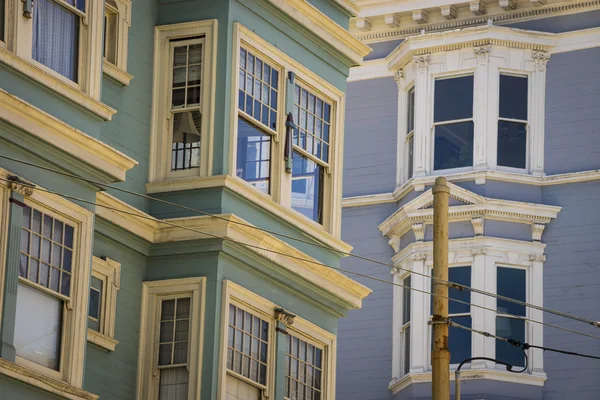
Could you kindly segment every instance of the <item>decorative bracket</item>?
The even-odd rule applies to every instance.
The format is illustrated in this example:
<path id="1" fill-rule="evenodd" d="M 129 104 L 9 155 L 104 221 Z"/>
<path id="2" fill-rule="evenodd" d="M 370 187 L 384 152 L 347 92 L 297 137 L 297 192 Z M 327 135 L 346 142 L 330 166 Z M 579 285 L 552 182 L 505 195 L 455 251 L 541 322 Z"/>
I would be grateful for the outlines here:
<path id="1" fill-rule="evenodd" d="M 476 217 L 471 219 L 471 222 L 473 226 L 475 236 L 483 236 L 484 232 L 484 218 L 482 217 Z"/>
<path id="2" fill-rule="evenodd" d="M 275 311 L 275 318 L 282 323 L 287 326 L 291 326 L 296 315 L 291 313 L 287 311 L 282 308 L 277 308 L 273 311 Z"/>
<path id="3" fill-rule="evenodd" d="M 8 176 L 9 186 L 10 189 L 15 191 L 26 197 L 31 196 L 35 187 L 33 184 L 26 182 L 22 180 L 17 176 L 12 175 Z"/>
<path id="4" fill-rule="evenodd" d="M 412 223 L 412 228 L 415 238 L 416 242 L 423 242 L 424 240 L 424 232 L 425 224 L 422 222 Z"/>
<path id="5" fill-rule="evenodd" d="M 542 223 L 533 222 L 531 226 L 532 232 L 532 241 L 536 242 L 540 242 L 546 225 Z"/>

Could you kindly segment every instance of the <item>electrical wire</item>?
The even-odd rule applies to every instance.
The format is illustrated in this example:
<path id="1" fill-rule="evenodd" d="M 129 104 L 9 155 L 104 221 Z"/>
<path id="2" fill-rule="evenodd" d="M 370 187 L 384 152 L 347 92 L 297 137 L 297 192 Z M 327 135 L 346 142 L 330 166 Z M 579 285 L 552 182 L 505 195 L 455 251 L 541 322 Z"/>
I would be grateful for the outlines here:
<path id="1" fill-rule="evenodd" d="M 497 340 L 503 341 L 511 345 L 511 346 L 518 347 L 525 351 L 530 348 L 534 348 L 552 352 L 581 357 L 600 360 L 600 356 L 596 356 L 552 348 L 541 346 L 533 345 L 515 340 L 491 334 L 491 333 L 467 327 L 454 322 L 450 319 L 449 324 L 450 326 L 454 327 L 479 334 L 484 336 L 493 338 Z"/>
<path id="2" fill-rule="evenodd" d="M 115 211 L 120 213 L 134 216 L 197 233 L 252 248 L 280 255 L 301 261 L 307 262 L 341 272 L 350 274 L 383 283 L 389 284 L 425 294 L 431 296 L 435 296 L 444 298 L 459 304 L 476 307 L 485 310 L 497 313 L 497 310 L 487 307 L 452 298 L 448 296 L 437 295 L 433 293 L 401 284 L 346 269 L 328 265 L 315 260 L 296 256 L 270 249 L 214 234 L 168 221 L 156 218 L 151 216 L 124 210 L 118 208 L 100 204 L 74 196 L 63 194 L 36 186 L 35 189 L 43 192 L 52 194 L 80 202 Z M 511 314 L 502 314 L 504 315 L 521 319 L 571 333 L 595 339 L 600 340 L 600 337 L 573 330 L 556 325 Z M 0 180 L 8 182 L 15 182 L 1 177 Z"/>
<path id="3" fill-rule="evenodd" d="M 51 172 L 122 192 L 190 211 L 220 219 L 281 237 L 329 250 L 340 254 L 387 267 L 388 269 L 392 268 L 428 278 L 434 279 L 429 275 L 421 273 L 352 253 L 340 251 L 320 243 L 292 236 L 262 228 L 240 221 L 232 221 L 222 216 L 154 197 L 132 191 L 82 177 L 69 173 L 0 154 L 1 158 L 20 163 Z M 591 325 L 600 329 L 600 321 L 595 321 L 559 311 L 532 304 L 515 299 L 471 287 L 446 280 L 436 279 L 436 280 L 456 289 L 469 291 L 545 312 Z"/>

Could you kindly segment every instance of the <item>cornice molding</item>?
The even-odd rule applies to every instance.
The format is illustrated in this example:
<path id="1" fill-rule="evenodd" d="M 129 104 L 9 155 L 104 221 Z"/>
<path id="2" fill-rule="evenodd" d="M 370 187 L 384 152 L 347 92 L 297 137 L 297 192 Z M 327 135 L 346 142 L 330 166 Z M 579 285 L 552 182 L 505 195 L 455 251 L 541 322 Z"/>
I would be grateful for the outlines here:
<path id="1" fill-rule="evenodd" d="M 105 120 L 110 120 L 117 111 L 86 93 L 72 83 L 67 82 L 42 68 L 20 57 L 14 53 L 0 46 L 0 61 L 16 71 L 30 79 L 34 80 L 69 100 L 79 106 Z"/>
<path id="2" fill-rule="evenodd" d="M 148 193 L 161 193 L 166 192 L 188 190 L 223 187 L 251 202 L 255 205 L 269 212 L 282 220 L 292 224 L 310 237 L 328 246 L 337 251 L 346 252 L 350 252 L 352 247 L 334 235 L 325 230 L 323 226 L 305 217 L 299 213 L 276 202 L 269 196 L 258 190 L 240 178 L 229 175 L 219 175 L 202 178 L 202 177 L 189 178 L 148 183 L 146 186 Z"/>
<path id="3" fill-rule="evenodd" d="M 280 254 L 251 247 L 239 245 L 243 249 L 270 260 L 297 275 L 336 295 L 354 307 L 359 308 L 363 298 L 370 294 L 371 290 L 340 273 L 328 267 L 319 265 L 319 261 L 272 235 L 257 229 L 250 223 L 232 214 L 219 214 L 217 218 L 213 216 L 200 216 L 180 218 L 164 219 L 165 223 L 127 204 L 104 192 L 98 192 L 97 197 L 97 203 L 126 211 L 123 213 L 100 206 L 96 208 L 97 217 L 105 219 L 154 244 L 207 239 L 217 237 L 224 237 L 234 242 L 244 243 L 276 251 Z M 310 260 L 317 263 L 298 260 L 298 258 Z M 168 223 L 180 225 L 174 227 Z M 289 255 L 297 258 L 287 257 L 283 254 Z"/>
<path id="4" fill-rule="evenodd" d="M 305 0 L 264 0 L 274 5 L 308 30 L 330 45 L 335 49 L 343 54 L 354 63 L 358 65 L 362 62 L 363 57 L 371 52 L 371 48 L 364 44 L 359 40 L 350 34 L 350 32 L 339 25 Z M 343 2 L 348 4 L 348 1 Z"/>
<path id="5" fill-rule="evenodd" d="M 23 383 L 37 388 L 43 391 L 57 395 L 64 399 L 75 400 L 97 400 L 99 396 L 81 389 L 72 386 L 60 380 L 55 379 L 41 373 L 0 358 L 0 374 Z"/>
<path id="6" fill-rule="evenodd" d="M 555 219 L 562 208 L 555 206 L 496 199 L 480 196 L 449 182 L 450 197 L 464 204 L 449 206 L 449 222 L 478 220 L 476 233 L 483 234 L 483 220 L 479 221 L 478 218 L 499 220 L 519 223 L 532 224 L 548 223 L 551 219 Z M 415 224 L 433 224 L 433 211 L 430 207 L 433 203 L 433 190 L 429 189 L 418 197 L 412 200 L 399 209 L 378 226 L 384 236 L 403 236 L 411 227 L 414 231 Z M 418 242 L 420 237 L 415 230 L 415 235 Z"/>
<path id="7" fill-rule="evenodd" d="M 446 176 L 449 182 L 475 181 L 478 184 L 485 184 L 486 180 L 500 181 L 544 187 L 563 184 L 568 184 L 600 180 L 600 170 L 593 170 L 544 176 L 536 176 L 500 171 L 473 171 L 450 174 Z M 428 177 L 413 178 L 404 184 L 398 187 L 391 193 L 383 193 L 370 195 L 347 197 L 343 199 L 342 207 L 353 207 L 368 206 L 398 202 L 404 198 L 407 194 L 413 191 L 423 191 L 426 186 L 433 186 L 436 176 L 426 176 Z"/>
<path id="8" fill-rule="evenodd" d="M 5 121 L 54 146 L 74 157 L 109 175 L 116 181 L 124 181 L 127 171 L 139 164 L 137 161 L 99 140 L 92 137 L 4 90 L 0 88 L 0 119 Z"/>
<path id="9" fill-rule="evenodd" d="M 459 29 L 487 24 L 490 20 L 494 24 L 499 25 L 564 15 L 600 9 L 600 0 L 587 0 L 583 1 L 567 1 L 541 6 L 535 5 L 527 6 L 514 10 L 503 10 L 499 5 L 495 5 L 493 9 L 489 6 L 486 14 L 475 16 L 468 12 L 459 12 L 458 18 L 448 20 L 441 13 L 441 4 L 433 7 L 440 11 L 439 18 L 429 18 L 429 22 L 413 23 L 411 18 L 406 17 L 400 28 L 390 27 L 383 23 L 384 16 L 392 12 L 408 14 L 423 7 L 416 2 L 403 4 L 399 2 L 391 5 L 381 5 L 381 10 L 377 11 L 376 7 L 367 8 L 365 3 L 359 1 L 357 3 L 361 9 L 358 16 L 365 17 L 377 18 L 377 22 L 372 31 L 367 32 L 351 31 L 355 36 L 364 43 L 371 43 L 396 40 L 419 34 L 423 31 L 428 32 Z M 447 1 L 448 4 L 456 4 L 456 2 Z M 469 8 L 467 4 L 465 10 Z"/>

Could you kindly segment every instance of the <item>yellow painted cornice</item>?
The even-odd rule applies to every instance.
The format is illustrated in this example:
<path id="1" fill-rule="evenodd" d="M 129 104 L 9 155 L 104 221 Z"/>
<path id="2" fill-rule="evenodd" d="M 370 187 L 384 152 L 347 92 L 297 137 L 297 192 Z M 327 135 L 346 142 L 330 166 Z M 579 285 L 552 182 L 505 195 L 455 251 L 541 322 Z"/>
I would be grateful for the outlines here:
<path id="1" fill-rule="evenodd" d="M 58 148 L 72 156 L 88 164 L 110 176 L 116 181 L 124 181 L 127 171 L 137 165 L 137 161 L 97 139 L 92 137 L 4 90 L 0 88 L 0 119 L 5 121 Z"/>
<path id="2" fill-rule="evenodd" d="M 96 210 L 96 215 L 152 243 L 163 243 L 215 238 L 215 236 L 222 237 L 234 242 L 241 243 L 244 250 L 258 255 L 275 263 L 357 308 L 361 306 L 362 299 L 372 292 L 371 290 L 337 271 L 322 265 L 315 259 L 291 245 L 264 231 L 257 229 L 250 223 L 232 214 L 221 214 L 214 216 L 200 216 L 166 219 L 164 223 L 104 192 L 99 192 L 96 200 L 99 206 Z M 108 209 L 102 205 L 119 209 L 125 212 L 120 212 Z M 251 246 L 255 246 L 275 251 L 276 253 Z"/>
<path id="3" fill-rule="evenodd" d="M 371 48 L 363 43 L 352 35 L 349 31 L 345 29 L 305 0 L 267 0 L 302 25 L 308 30 L 315 34 L 328 43 L 358 65 L 362 62 L 363 57 L 371 52 Z M 342 6 L 350 6 L 351 2 L 346 0 L 339 2 Z"/>

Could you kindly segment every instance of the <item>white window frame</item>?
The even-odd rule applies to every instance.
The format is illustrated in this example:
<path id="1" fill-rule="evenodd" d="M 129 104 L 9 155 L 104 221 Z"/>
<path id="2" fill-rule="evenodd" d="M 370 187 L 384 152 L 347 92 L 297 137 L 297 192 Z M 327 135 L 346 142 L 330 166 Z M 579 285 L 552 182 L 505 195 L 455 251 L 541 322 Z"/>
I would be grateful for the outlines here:
<path id="1" fill-rule="evenodd" d="M 429 295 L 413 290 L 411 294 L 411 365 L 409 374 L 403 374 L 401 337 L 402 311 L 402 279 L 407 277 L 406 270 L 420 274 L 429 274 L 433 265 L 432 242 L 415 242 L 400 250 L 393 258 L 396 269 L 394 273 L 394 282 L 399 285 L 394 287 L 392 379 L 390 383 L 390 389 L 395 394 L 402 390 L 412 383 L 431 381 L 431 330 L 428 324 L 430 311 L 431 299 Z M 478 236 L 471 238 L 449 240 L 449 266 L 471 266 L 471 286 L 492 293 L 496 293 L 496 275 L 498 267 L 518 268 L 526 270 L 527 303 L 543 306 L 543 266 L 545 259 L 543 253 L 546 245 L 539 242 L 530 242 Z M 543 353 L 535 349 L 528 349 L 529 363 L 527 371 L 522 374 L 511 374 L 505 371 L 505 367 L 489 361 L 475 361 L 465 364 L 463 369 L 465 376 L 478 374 L 487 379 L 516 382 L 533 385 L 542 385 L 546 378 L 543 366 Z M 497 314 L 472 305 L 470 312 L 473 329 L 486 331 L 495 334 Z M 472 333 L 471 357 L 480 356 L 495 359 L 496 339 Z M 543 342 L 543 326 L 539 324 L 526 323 L 526 340 L 537 345 Z M 471 303 L 496 310 L 496 298 L 471 292 Z M 411 273 L 411 283 L 413 288 L 429 292 L 431 288 L 431 278 Z M 527 307 L 526 318 L 543 321 L 543 312 Z M 450 368 L 457 368 L 454 363 Z"/>
<path id="2" fill-rule="evenodd" d="M 33 28 L 33 18 L 26 18 L 23 14 L 24 3 L 16 0 L 6 0 L 6 15 L 5 42 L 0 44 L 0 61 L 16 71 L 41 84 L 69 100 L 106 120 L 110 120 L 112 116 L 117 111 L 100 102 L 101 93 L 102 55 L 103 47 L 102 43 L 104 14 L 104 2 L 99 0 L 87 0 L 85 14 L 60 0 L 52 0 L 80 16 L 79 39 L 78 82 L 72 81 L 52 69 L 33 59 L 32 52 Z"/>
<path id="3" fill-rule="evenodd" d="M 154 52 L 154 71 L 171 71 L 171 41 L 177 39 L 189 39 L 203 37 L 201 104 L 199 110 L 202 114 L 202 123 L 200 161 L 199 168 L 171 172 L 172 133 L 170 84 L 172 77 L 170 73 L 154 74 L 153 85 L 153 97 L 149 171 L 149 186 L 155 183 L 168 182 L 172 183 L 172 190 L 181 190 L 206 177 L 212 175 L 212 168 L 213 148 L 216 77 L 217 20 L 207 20 L 195 22 L 159 26 L 155 27 Z"/>
<path id="4" fill-rule="evenodd" d="M 293 325 L 285 327 L 289 334 L 317 347 L 323 351 L 322 358 L 322 383 L 321 400 L 331 400 L 335 399 L 335 381 L 336 371 L 335 367 L 337 342 L 337 337 L 303 318 L 296 316 L 293 321 Z"/>
<path id="5" fill-rule="evenodd" d="M 237 75 L 235 96 L 232 105 L 237 111 L 237 117 L 235 121 L 235 126 L 231 126 L 234 132 L 235 142 L 233 145 L 235 148 L 232 162 L 235 167 L 234 174 L 237 178 L 237 160 L 238 118 L 246 119 L 247 123 L 257 125 L 264 134 L 271 136 L 270 174 L 269 172 L 269 193 L 264 195 L 270 196 L 277 201 L 281 196 L 282 189 L 281 185 L 283 165 L 283 154 L 285 143 L 285 138 L 286 130 L 285 123 L 286 119 L 285 106 L 285 88 L 287 80 L 284 68 L 275 60 L 261 50 L 259 46 L 254 46 L 251 41 L 241 37 L 237 51 L 237 67 L 236 71 Z M 239 109 L 238 103 L 239 99 L 239 89 L 240 85 L 239 78 L 240 65 L 239 60 L 239 53 L 242 48 L 265 61 L 274 69 L 278 70 L 278 90 L 276 128 L 267 127 L 259 121 L 245 112 Z M 259 189 L 253 188 L 262 193 Z"/>
<path id="6" fill-rule="evenodd" d="M 87 340 L 109 351 L 114 351 L 118 342 L 114 336 L 117 305 L 117 294 L 120 288 L 120 280 L 121 264 L 109 258 L 104 259 L 94 256 L 92 260 L 92 276 L 101 280 L 103 284 L 102 288 L 100 310 L 100 326 L 98 331 L 88 328 L 87 333 Z"/>
<path id="7" fill-rule="evenodd" d="M 245 288 L 231 281 L 223 280 L 222 302 L 221 341 L 220 347 L 219 376 L 218 393 L 217 398 L 224 398 L 227 392 L 226 381 L 226 375 L 230 375 L 235 378 L 262 391 L 263 397 L 270 398 L 275 389 L 275 366 L 277 354 L 276 345 L 275 323 L 274 310 L 277 306 L 269 301 Z M 228 337 L 229 309 L 230 303 L 256 316 L 269 323 L 267 369 L 267 376 L 266 385 L 262 385 L 247 378 L 227 368 L 227 353 Z"/>
<path id="8" fill-rule="evenodd" d="M 114 42 L 115 50 L 115 62 L 111 62 L 105 57 L 103 57 L 103 73 L 124 86 L 128 86 L 133 76 L 127 72 L 128 46 L 129 29 L 131 25 L 131 0 L 114 0 L 116 7 L 106 2 L 105 5 L 104 15 L 113 14 L 116 19 L 116 37 L 109 37 L 110 33 L 107 29 L 106 39 Z M 106 42 L 103 45 L 103 52 L 106 47 Z"/>
<path id="9" fill-rule="evenodd" d="M 407 92 L 413 84 L 415 88 L 415 106 L 414 161 L 413 178 L 444 174 L 459 174 L 464 172 L 482 170 L 497 170 L 537 176 L 544 176 L 544 128 L 546 65 L 550 54 L 545 50 L 532 50 L 526 46 L 517 46 L 520 41 L 508 42 L 507 46 L 491 45 L 475 47 L 470 44 L 468 35 L 464 36 L 464 46 L 451 47 L 447 50 L 443 47 L 428 45 L 418 49 L 419 53 L 411 60 L 407 59 L 399 80 L 399 92 L 406 91 L 405 95 L 399 94 L 401 107 L 399 121 L 403 120 L 403 126 L 399 126 L 399 138 L 407 136 L 405 116 L 408 110 Z M 473 166 L 434 171 L 434 137 L 433 110 L 435 78 L 468 75 L 474 74 L 474 85 L 473 120 L 474 124 L 473 157 Z M 527 156 L 525 169 L 497 166 L 498 121 L 499 117 L 499 78 L 501 74 L 528 77 Z M 412 179 L 401 169 L 406 169 L 407 144 L 405 140 L 403 149 L 398 151 L 398 168 L 399 186 Z"/>
<path id="10" fill-rule="evenodd" d="M 27 206 L 43 212 L 74 227 L 74 234 L 71 289 L 69 298 L 64 299 L 61 336 L 60 365 L 58 372 L 17 356 L 16 363 L 23 368 L 56 380 L 64 387 L 82 388 L 83 380 L 86 338 L 89 280 L 91 268 L 90 264 L 93 230 L 93 213 L 57 195 L 43 191 L 34 189 L 32 195 L 25 195 L 24 202 Z M 8 199 L 10 190 L 5 181 L 0 183 L 0 200 L 4 200 L 0 208 L 1 215 L 0 228 L 6 230 L 8 223 Z M 45 288 L 19 276 L 19 283 L 33 287 L 43 292 Z M 0 251 L 5 261 L 6 251 L 6 234 L 0 244 Z M 0 268 L 0 283 L 4 284 L 5 276 L 5 268 Z M 12 174 L 0 168 L 0 176 L 5 178 Z M 31 381 L 21 373 L 17 373 L 17 379 Z M 46 390 L 44 383 L 40 381 L 33 384 Z"/>
<path id="11" fill-rule="evenodd" d="M 141 400 L 158 400 L 159 376 L 157 363 L 158 355 L 157 338 L 161 311 L 159 307 L 162 300 L 189 297 L 191 306 L 190 314 L 188 359 L 187 363 L 189 374 L 188 399 L 198 399 L 200 395 L 202 370 L 202 362 L 206 289 L 206 278 L 202 277 L 143 282 L 139 350 L 136 399 Z"/>
<path id="12" fill-rule="evenodd" d="M 261 193 L 259 197 L 264 208 L 270 208 L 270 201 L 275 201 L 288 209 L 304 223 L 323 229 L 335 236 L 340 236 L 341 220 L 342 168 L 343 129 L 345 94 L 304 66 L 239 23 L 234 23 L 234 43 L 232 77 L 230 125 L 232 133 L 230 142 L 228 167 L 230 175 L 249 189 L 258 192 L 254 187 L 236 176 L 237 132 L 239 72 L 239 56 L 240 46 L 250 47 L 282 68 L 280 75 L 278 122 L 277 133 L 271 158 L 271 196 Z M 291 209 L 291 174 L 285 173 L 284 153 L 286 129 L 285 120 L 288 112 L 292 112 L 293 104 L 289 104 L 290 110 L 285 109 L 287 96 L 287 80 L 288 72 L 294 72 L 296 82 L 331 104 L 330 150 L 329 161 L 324 173 L 323 194 L 323 224 L 316 222 Z M 295 147 L 301 153 L 322 166 L 323 162 Z"/>

